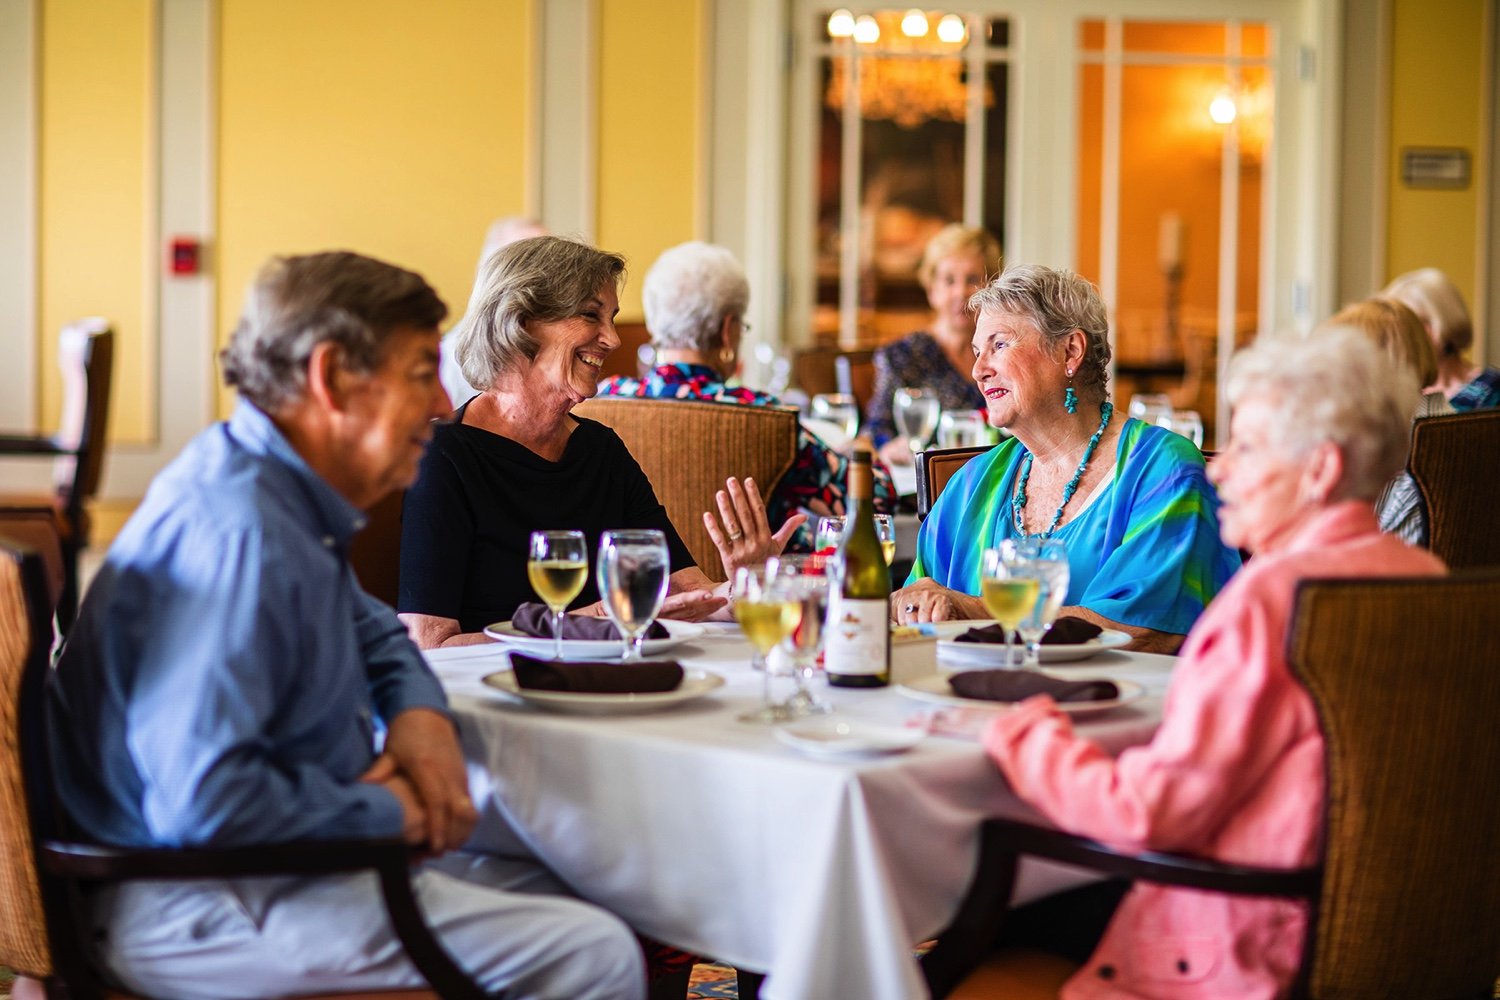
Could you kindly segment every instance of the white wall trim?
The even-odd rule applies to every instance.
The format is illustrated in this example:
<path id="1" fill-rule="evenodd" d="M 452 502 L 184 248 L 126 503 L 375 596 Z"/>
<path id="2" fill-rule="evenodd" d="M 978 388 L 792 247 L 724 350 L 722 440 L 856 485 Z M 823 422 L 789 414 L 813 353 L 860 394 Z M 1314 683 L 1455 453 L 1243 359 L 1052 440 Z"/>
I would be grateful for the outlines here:
<path id="1" fill-rule="evenodd" d="M 151 117 L 154 142 L 147 154 L 152 187 L 147 200 L 153 216 L 148 225 L 148 271 L 152 285 L 148 298 L 146 334 L 156 337 L 155 445 L 120 445 L 110 449 L 101 493 L 106 499 L 129 500 L 141 497 L 150 481 L 193 436 L 213 421 L 215 401 L 215 284 L 210 257 L 215 251 L 218 54 L 218 0 L 158 0 L 154 14 L 156 69 Z M 205 248 L 204 267 L 198 276 L 176 277 L 164 266 L 166 241 L 174 236 L 197 236 Z"/>
<path id="2" fill-rule="evenodd" d="M 1497 322 L 1494 293 L 1500 259 L 1500 245 L 1497 241 L 1496 226 L 1500 219 L 1496 201 L 1500 180 L 1497 176 L 1497 162 L 1500 158 L 1500 130 L 1495 129 L 1494 116 L 1500 104 L 1500 69 L 1497 65 L 1497 52 L 1500 46 L 1500 2 L 1489 0 L 1483 9 L 1479 138 L 1477 143 L 1474 173 L 1477 190 L 1478 217 L 1473 312 L 1472 318 L 1479 335 L 1475 339 L 1474 360 L 1483 365 L 1500 356 L 1500 327 Z"/>
<path id="3" fill-rule="evenodd" d="M 0 0 L 0 119 L 12 124 L 17 141 L 0 144 L 0 218 L 7 220 L 0 228 L 0 330 L 4 331 L 5 364 L 0 366 L 0 428 L 16 433 L 31 433 L 38 429 L 38 232 L 39 82 L 40 12 L 37 0 Z M 13 481 L 9 468 L 3 470 L 7 485 Z M 22 463 L 32 468 L 42 463 Z"/>
<path id="4" fill-rule="evenodd" d="M 1391 50 L 1391 0 L 1344 4 L 1343 21 L 1341 101 L 1342 113 L 1340 155 L 1338 302 L 1350 302 L 1374 293 L 1386 283 L 1389 200 L 1389 154 Z"/>
<path id="5" fill-rule="evenodd" d="M 536 70 L 540 83 L 538 199 L 543 223 L 555 233 L 578 236 L 593 243 L 597 233 L 598 176 L 599 34 L 597 0 L 543 0 L 538 6 L 540 39 Z"/>

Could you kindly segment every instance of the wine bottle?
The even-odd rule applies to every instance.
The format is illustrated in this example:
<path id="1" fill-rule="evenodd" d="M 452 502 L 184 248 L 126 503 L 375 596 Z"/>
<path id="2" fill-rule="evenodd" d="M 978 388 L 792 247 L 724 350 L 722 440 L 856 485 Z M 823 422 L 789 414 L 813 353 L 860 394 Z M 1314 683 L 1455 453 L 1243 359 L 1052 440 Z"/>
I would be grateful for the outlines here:
<path id="1" fill-rule="evenodd" d="M 825 668 L 830 685 L 869 688 L 890 684 L 890 575 L 874 522 L 871 453 L 867 446 L 857 445 L 848 468 L 848 508 L 836 558 L 842 566 L 841 583 L 831 596 L 825 635 Z"/>

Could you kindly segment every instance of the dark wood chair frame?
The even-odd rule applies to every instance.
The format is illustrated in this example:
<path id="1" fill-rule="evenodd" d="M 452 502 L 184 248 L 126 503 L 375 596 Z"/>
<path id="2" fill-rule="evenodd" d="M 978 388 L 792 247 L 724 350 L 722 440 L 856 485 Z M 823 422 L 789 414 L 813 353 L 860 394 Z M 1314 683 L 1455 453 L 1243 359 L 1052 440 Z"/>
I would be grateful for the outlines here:
<path id="1" fill-rule="evenodd" d="M 57 511 L 66 529 L 60 533 L 64 572 L 63 591 L 56 606 L 59 628 L 65 635 L 74 620 L 80 598 L 79 555 L 89 544 L 90 525 L 86 502 L 96 494 L 101 479 L 110 404 L 114 333 L 103 320 L 85 320 L 64 331 L 65 337 L 75 331 L 85 337 L 78 354 L 84 398 L 78 403 L 65 399 L 65 406 L 80 408 L 70 419 L 76 420 L 75 432 L 50 435 L 0 435 L 0 456 L 45 458 L 69 461 L 69 465 L 61 466 L 54 485 Z"/>
<path id="2" fill-rule="evenodd" d="M 114 847 L 77 839 L 64 817 L 52 786 L 50 754 L 46 734 L 46 690 L 51 676 L 50 653 L 53 635 L 42 564 L 37 554 L 0 545 L 2 556 L 19 561 L 30 626 L 30 645 L 19 688 L 18 748 L 25 787 L 31 837 L 53 970 L 15 970 L 41 979 L 49 997 L 98 1000 L 112 989 L 93 967 L 86 944 L 94 939 L 85 890 L 90 885 L 144 879 L 232 878 L 254 876 L 329 874 L 370 870 L 378 874 L 388 915 L 411 960 L 438 995 L 455 1000 L 479 1000 L 487 995 L 453 960 L 427 927 L 416 901 L 410 879 L 414 849 L 397 839 L 297 842 L 236 848 L 140 849 Z"/>
<path id="3" fill-rule="evenodd" d="M 1416 419 L 1413 424 L 1408 470 L 1416 484 L 1428 519 L 1430 549 L 1454 569 L 1500 565 L 1500 533 L 1495 522 L 1492 489 L 1494 470 L 1500 462 L 1500 410 L 1483 410 Z"/>
<path id="4" fill-rule="evenodd" d="M 917 511 L 919 518 L 926 519 L 933 505 L 950 478 L 971 459 L 990 450 L 993 445 L 984 445 L 941 449 L 931 449 L 918 453 L 916 461 L 916 479 Z"/>

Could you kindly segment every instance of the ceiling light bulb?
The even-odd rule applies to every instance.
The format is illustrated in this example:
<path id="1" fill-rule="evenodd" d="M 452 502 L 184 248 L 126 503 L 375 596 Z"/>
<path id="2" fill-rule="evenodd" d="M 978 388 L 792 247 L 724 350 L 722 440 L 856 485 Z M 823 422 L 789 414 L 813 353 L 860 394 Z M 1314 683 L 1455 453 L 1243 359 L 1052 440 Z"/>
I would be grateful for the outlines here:
<path id="1" fill-rule="evenodd" d="M 901 28 L 904 35 L 914 38 L 926 37 L 930 28 L 925 12 L 920 9 L 909 9 L 905 14 L 901 23 Z"/>
<path id="2" fill-rule="evenodd" d="M 959 15 L 950 13 L 944 16 L 939 22 L 936 32 L 938 39 L 942 42 L 950 44 L 957 44 L 964 41 L 966 34 L 966 27 L 964 21 Z"/>
<path id="3" fill-rule="evenodd" d="M 1221 125 L 1231 124 L 1237 116 L 1237 108 L 1234 99 L 1227 93 L 1220 93 L 1212 101 L 1209 107 L 1209 115 L 1214 122 Z"/>
<path id="4" fill-rule="evenodd" d="M 827 31 L 830 37 L 837 38 L 847 38 L 855 33 L 855 20 L 853 14 L 847 9 L 840 8 L 832 12 L 827 23 Z"/>
<path id="5" fill-rule="evenodd" d="M 869 15 L 862 15 L 855 20 L 853 35 L 855 41 L 862 44 L 872 44 L 878 41 L 880 37 L 880 29 L 876 19 Z"/>

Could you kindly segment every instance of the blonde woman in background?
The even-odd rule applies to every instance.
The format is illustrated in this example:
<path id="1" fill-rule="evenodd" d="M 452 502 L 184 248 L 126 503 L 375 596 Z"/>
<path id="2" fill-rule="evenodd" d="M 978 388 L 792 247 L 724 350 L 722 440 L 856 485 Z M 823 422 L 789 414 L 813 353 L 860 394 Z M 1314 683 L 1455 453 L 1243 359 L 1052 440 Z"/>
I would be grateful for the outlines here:
<path id="1" fill-rule="evenodd" d="M 1399 301 L 1411 309 L 1422 322 L 1437 354 L 1437 377 L 1425 387 L 1442 392 L 1456 412 L 1500 407 L 1500 369 L 1475 365 L 1467 357 L 1473 342 L 1473 327 L 1469 313 L 1456 286 L 1437 268 L 1425 268 L 1400 275 L 1387 286 L 1382 295 Z"/>
<path id="2" fill-rule="evenodd" d="M 1439 361 L 1423 323 L 1413 310 L 1392 298 L 1374 297 L 1347 306 L 1319 327 L 1319 333 L 1338 328 L 1348 328 L 1363 334 L 1383 350 L 1398 366 L 1415 375 L 1420 385 L 1433 386 L 1439 379 Z M 1427 546 L 1427 516 L 1414 481 L 1402 470 L 1387 485 L 1375 504 L 1380 529 L 1412 544 Z M 1441 390 L 1429 389 L 1420 398 L 1414 417 L 1420 418 L 1451 413 L 1453 409 Z"/>
<path id="3" fill-rule="evenodd" d="M 986 402 L 972 378 L 972 342 L 976 318 L 968 309 L 969 298 L 1002 269 L 999 242 L 983 229 L 968 229 L 956 223 L 944 227 L 928 242 L 917 274 L 934 312 L 930 330 L 915 332 L 874 352 L 875 384 L 865 412 L 866 427 L 882 461 L 888 465 L 912 465 L 912 452 L 894 424 L 893 401 L 897 389 L 907 386 L 928 388 L 936 392 L 943 409 L 984 409 Z"/>

